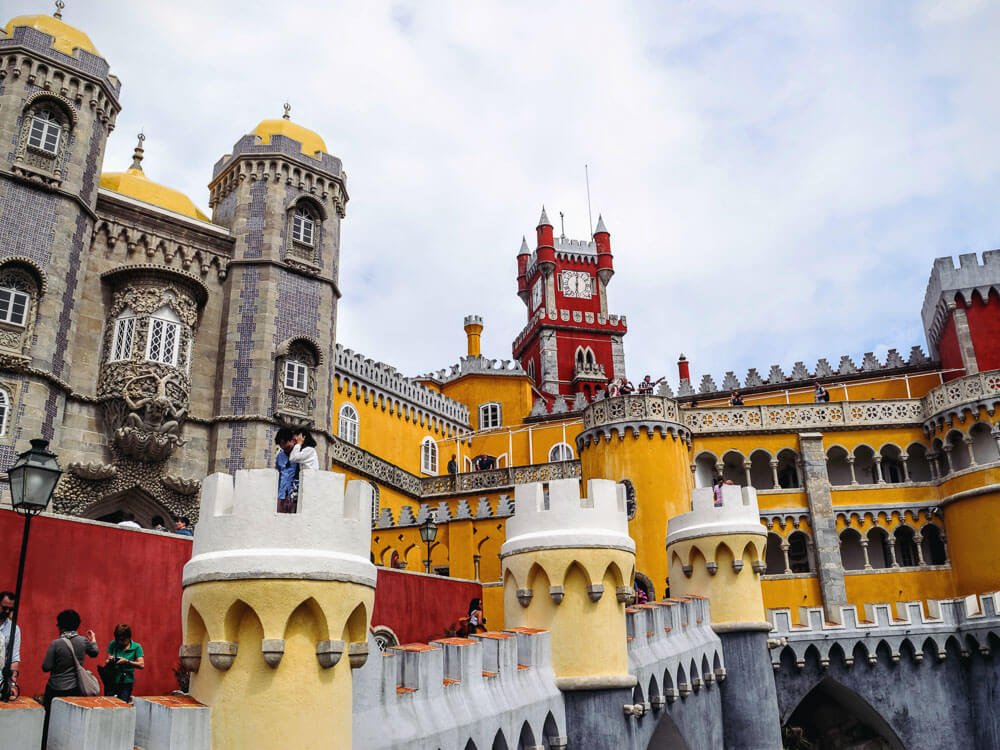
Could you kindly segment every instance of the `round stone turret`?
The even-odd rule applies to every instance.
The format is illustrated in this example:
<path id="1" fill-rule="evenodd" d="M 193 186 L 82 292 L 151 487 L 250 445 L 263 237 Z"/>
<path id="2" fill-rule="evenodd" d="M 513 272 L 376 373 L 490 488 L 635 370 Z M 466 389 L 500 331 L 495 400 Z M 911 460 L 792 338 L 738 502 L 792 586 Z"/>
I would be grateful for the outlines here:
<path id="1" fill-rule="evenodd" d="M 352 669 L 365 664 L 376 573 L 369 557 L 372 490 L 366 481 L 345 482 L 343 475 L 311 470 L 302 471 L 297 514 L 276 513 L 277 472 L 267 469 L 208 476 L 203 485 L 200 521 L 195 534 L 193 556 L 184 568 L 182 665 L 192 672 L 190 694 L 212 708 L 213 745 L 217 747 L 273 747 L 318 748 L 351 746 Z"/>
<path id="2" fill-rule="evenodd" d="M 537 628 L 551 630 L 553 666 L 561 690 L 580 690 L 633 686 L 636 679 L 629 674 L 626 640 L 625 606 L 631 596 L 635 561 L 635 544 L 628 534 L 624 488 L 609 480 L 592 480 L 587 483 L 587 496 L 581 499 L 579 480 L 572 479 L 516 486 L 514 515 L 507 521 L 507 540 L 501 549 L 506 626 Z M 589 647 L 580 649 L 580 636 L 585 633 Z"/>

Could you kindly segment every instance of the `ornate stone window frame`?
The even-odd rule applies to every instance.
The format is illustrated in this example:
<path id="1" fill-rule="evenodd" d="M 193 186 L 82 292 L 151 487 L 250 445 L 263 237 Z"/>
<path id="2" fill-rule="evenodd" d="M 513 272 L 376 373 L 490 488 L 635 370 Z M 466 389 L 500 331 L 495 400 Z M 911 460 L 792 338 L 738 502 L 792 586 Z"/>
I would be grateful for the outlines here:
<path id="1" fill-rule="evenodd" d="M 0 319 L 0 357 L 11 356 L 27 362 L 37 313 L 39 299 L 45 288 L 45 277 L 32 263 L 15 258 L 9 258 L 0 265 L 0 288 L 8 290 L 14 295 L 22 295 L 26 304 L 20 321 Z"/>
<path id="2" fill-rule="evenodd" d="M 40 91 L 28 97 L 22 110 L 19 133 L 15 148 L 14 168 L 18 171 L 53 185 L 58 185 L 62 180 L 66 151 L 77 122 L 76 109 L 70 101 L 51 92 Z M 51 124 L 42 129 L 43 140 L 40 145 L 33 143 L 38 133 L 36 123 L 41 122 L 43 113 L 49 116 L 43 119 Z M 53 126 L 58 128 L 56 142 L 51 149 L 45 147 L 44 135 L 50 133 Z"/>
<path id="3" fill-rule="evenodd" d="M 311 197 L 303 195 L 298 197 L 287 208 L 287 222 L 285 253 L 286 262 L 311 270 L 318 270 L 317 256 L 323 224 L 327 217 L 322 205 Z"/>
<path id="4" fill-rule="evenodd" d="M 287 340 L 275 351 L 275 417 L 286 424 L 307 426 L 313 424 L 316 405 L 316 391 L 320 376 L 319 372 L 323 362 L 321 350 L 316 341 L 309 337 L 297 336 Z M 297 374 L 301 372 L 300 368 L 305 368 L 305 387 L 301 388 L 296 384 L 289 388 L 288 376 L 291 368 Z"/>

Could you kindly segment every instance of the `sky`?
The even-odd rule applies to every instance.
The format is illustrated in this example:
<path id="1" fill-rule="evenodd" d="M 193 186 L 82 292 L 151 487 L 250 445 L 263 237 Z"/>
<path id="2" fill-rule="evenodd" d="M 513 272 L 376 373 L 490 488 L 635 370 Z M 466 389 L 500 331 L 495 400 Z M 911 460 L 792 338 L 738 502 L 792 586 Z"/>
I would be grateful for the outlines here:
<path id="1" fill-rule="evenodd" d="M 123 83 L 120 114 L 104 160 L 107 172 L 127 169 L 138 130 L 144 130 L 146 176 L 187 193 L 206 212 L 211 166 L 262 119 L 279 117 L 287 100 L 294 120 L 320 133 L 347 170 L 350 199 L 342 232 L 338 342 L 414 375 L 447 366 L 465 354 L 464 315 L 485 317 L 484 355 L 506 359 L 528 313 L 516 294 L 516 256 L 523 234 L 531 242 L 542 204 L 571 239 L 590 237 L 585 164 L 589 165 L 593 222 L 602 214 L 610 232 L 617 270 L 609 286 L 609 311 L 627 316 L 626 363 L 630 378 L 665 374 L 676 389 L 678 354 L 691 360 L 692 379 L 758 370 L 841 359 L 926 344 L 919 313 L 933 258 L 1000 246 L 1000 99 L 996 92 L 1000 4 L 974 0 L 815 3 L 676 0 L 669 2 L 321 2 L 68 0 L 62 20 L 86 31 Z M 50 4 L 36 0 L 8 0 L 5 15 L 50 12 Z"/>

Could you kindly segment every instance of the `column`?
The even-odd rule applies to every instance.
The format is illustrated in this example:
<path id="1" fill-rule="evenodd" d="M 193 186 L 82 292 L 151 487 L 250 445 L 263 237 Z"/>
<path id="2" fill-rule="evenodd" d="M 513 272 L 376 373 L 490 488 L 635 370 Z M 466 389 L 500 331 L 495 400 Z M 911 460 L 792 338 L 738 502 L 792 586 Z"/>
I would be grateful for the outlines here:
<path id="1" fill-rule="evenodd" d="M 899 564 L 897 560 L 896 551 L 896 540 L 894 534 L 888 532 L 887 537 L 887 544 L 889 548 L 891 562 L 890 567 L 895 568 L 900 568 Z"/>
<path id="2" fill-rule="evenodd" d="M 777 490 L 780 486 L 777 472 L 778 465 L 778 461 L 775 459 L 771 459 L 770 464 L 772 474 L 773 488 Z"/>
<path id="3" fill-rule="evenodd" d="M 973 439 L 967 435 L 963 439 L 968 451 L 970 463 L 970 467 L 974 467 L 978 465 L 975 456 L 973 445 Z"/>
<path id="4" fill-rule="evenodd" d="M 864 559 L 864 570 L 871 570 L 872 566 L 870 563 L 869 554 L 868 550 L 869 542 L 866 536 L 861 536 L 860 543 L 863 551 Z"/>
<path id="5" fill-rule="evenodd" d="M 918 566 L 925 566 L 926 564 L 924 557 L 922 546 L 923 536 L 918 531 L 914 536 L 914 543 L 915 543 L 918 560 Z"/>
<path id="6" fill-rule="evenodd" d="M 879 454 L 874 456 L 874 461 L 876 476 L 876 484 L 884 484 L 884 479 L 881 466 L 883 457 Z"/>
<path id="7" fill-rule="evenodd" d="M 810 510 L 816 559 L 816 566 L 826 618 L 839 623 L 840 607 L 848 605 L 835 514 L 833 506 L 822 433 L 801 433 L 799 437 L 800 453 L 804 467 L 804 485 Z"/>
<path id="8" fill-rule="evenodd" d="M 947 539 L 947 535 L 942 528 L 940 535 L 941 542 L 942 542 L 945 559 L 945 564 L 950 564 L 950 556 L 948 548 Z"/>
<path id="9" fill-rule="evenodd" d="M 855 472 L 855 457 L 852 455 L 848 455 L 846 459 L 849 466 L 851 477 L 851 485 L 858 485 Z"/>
<path id="10" fill-rule="evenodd" d="M 789 551 L 790 546 L 787 541 L 783 541 L 780 547 L 783 554 L 784 564 L 785 565 L 784 574 L 791 574 L 792 572 L 790 568 Z"/>
<path id="11" fill-rule="evenodd" d="M 944 444 L 942 447 L 942 451 L 945 456 L 946 469 L 945 474 L 951 474 L 954 470 L 951 458 L 951 451 L 953 450 L 953 446 L 950 444 Z"/>
<path id="12" fill-rule="evenodd" d="M 900 458 L 902 469 L 903 483 L 909 483 L 910 479 L 908 471 L 908 453 L 901 453 Z"/>
<path id="13" fill-rule="evenodd" d="M 937 460 L 939 455 L 940 454 L 933 452 L 925 454 L 926 456 L 931 473 L 932 481 L 937 481 L 940 477 L 940 471 Z"/>
<path id="14" fill-rule="evenodd" d="M 744 469 L 746 482 L 745 486 L 750 487 L 752 486 L 751 475 L 750 471 L 751 467 L 750 461 L 744 461 L 743 467 Z"/>

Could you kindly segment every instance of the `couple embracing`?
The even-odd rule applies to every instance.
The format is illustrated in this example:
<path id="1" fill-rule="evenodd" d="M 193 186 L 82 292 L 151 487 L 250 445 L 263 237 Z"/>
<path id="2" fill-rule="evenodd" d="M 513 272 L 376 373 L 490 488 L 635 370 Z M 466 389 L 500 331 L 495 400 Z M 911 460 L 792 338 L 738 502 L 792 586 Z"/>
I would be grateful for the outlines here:
<path id="1" fill-rule="evenodd" d="M 279 474 L 277 512 L 282 513 L 292 513 L 296 512 L 300 468 L 320 469 L 315 441 L 306 429 L 280 428 L 276 434 L 275 442 L 278 447 L 275 457 L 275 467 Z"/>

